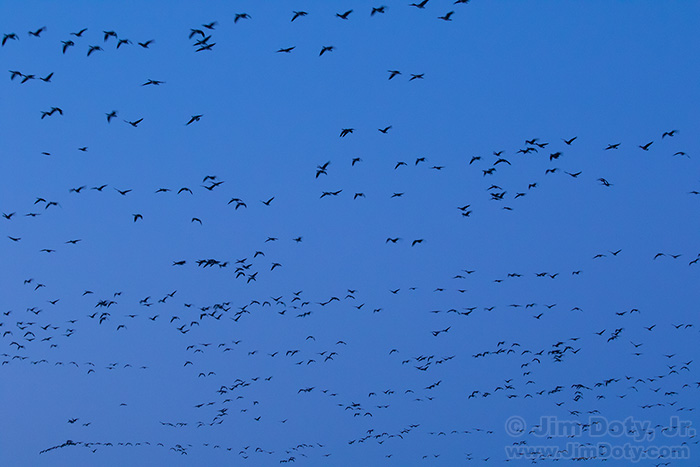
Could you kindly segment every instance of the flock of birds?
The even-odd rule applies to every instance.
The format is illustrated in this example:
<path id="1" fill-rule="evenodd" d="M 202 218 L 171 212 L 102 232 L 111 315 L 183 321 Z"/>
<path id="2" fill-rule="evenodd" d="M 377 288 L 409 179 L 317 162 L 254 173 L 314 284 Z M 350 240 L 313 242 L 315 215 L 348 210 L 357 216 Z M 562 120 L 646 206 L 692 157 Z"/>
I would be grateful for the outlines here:
<path id="1" fill-rule="evenodd" d="M 180 280 L 166 289 L 148 272 L 133 271 L 132 289 L 106 287 L 97 274 L 92 284 L 62 290 L 55 263 L 70 269 L 85 259 L 81 250 L 91 243 L 114 247 L 87 225 L 102 222 L 87 215 L 86 206 L 102 203 L 114 212 L 114 223 L 133 243 L 162 217 L 157 203 L 175 206 L 183 197 L 193 201 L 194 211 L 176 210 L 166 231 L 195 237 L 206 228 L 225 230 L 249 213 L 262 217 L 295 203 L 305 202 L 318 212 L 333 212 L 333 203 L 416 202 L 419 188 L 404 181 L 405 192 L 365 183 L 363 188 L 325 185 L 327 181 L 358 179 L 369 156 L 325 157 L 304 169 L 315 196 L 269 187 L 264 197 L 244 192 L 223 173 L 186 174 L 191 183 L 148 186 L 149 179 L 137 186 L 100 181 L 65 187 L 50 196 L 38 191 L 29 199 L 3 199 L 1 224 L 7 253 L 38 265 L 35 274 L 5 278 L 7 290 L 16 290 L 0 316 L 0 367 L 17 375 L 66 374 L 84 386 L 111 376 L 137 382 L 169 365 L 146 353 L 140 362 L 103 352 L 81 352 L 83 344 L 102 340 L 135 344 L 144 336 L 169 346 L 174 361 L 171 382 L 182 379 L 197 390 L 184 395 L 188 405 L 172 411 L 171 418 L 153 418 L 146 412 L 139 414 L 152 433 L 165 433 L 149 439 L 96 439 L 91 430 L 101 429 L 100 411 L 65 414 L 62 425 L 53 427 L 53 444 L 36 446 L 42 462 L 53 456 L 101 455 L 143 448 L 157 456 L 208 457 L 212 451 L 261 464 L 317 462 L 321 465 L 346 465 L 366 445 L 367 464 L 392 463 L 419 445 L 422 453 L 404 462 L 442 461 L 446 458 L 492 464 L 513 461 L 502 448 L 518 447 L 517 458 L 539 462 L 560 460 L 607 461 L 602 455 L 573 456 L 567 450 L 572 436 L 546 438 L 558 450 L 542 452 L 541 425 L 533 424 L 505 434 L 501 417 L 481 417 L 486 423 L 471 424 L 471 412 L 485 406 L 497 413 L 553 414 L 579 428 L 578 442 L 593 445 L 591 416 L 628 417 L 656 421 L 645 433 L 648 439 L 661 439 L 685 420 L 694 420 L 699 383 L 692 345 L 697 339 L 697 315 L 661 313 L 630 296 L 630 305 L 589 309 L 574 296 L 553 291 L 586 288 L 588 271 L 616 270 L 630 249 L 625 244 L 577 254 L 575 263 L 551 268 L 481 268 L 470 264 L 421 281 L 397 273 L 401 283 L 375 290 L 351 285 L 362 281 L 355 277 L 327 292 L 292 289 L 305 261 L 328 261 L 301 248 L 316 248 L 313 222 L 292 235 L 267 234 L 214 257 L 186 251 L 148 267 Z M 373 161 L 374 170 L 399 180 L 454 172 L 479 186 L 473 197 L 452 204 L 449 217 L 470 226 L 495 212 L 520 210 L 555 177 L 591 190 L 624 190 L 610 174 L 591 172 L 575 154 L 584 135 L 564 135 L 548 140 L 534 136 L 511 148 L 439 162 L 428 156 L 399 156 Z M 131 40 L 114 31 L 88 26 L 54 39 L 46 26 L 26 31 L 30 40 L 54 41 L 58 58 L 82 49 L 85 56 L 133 47 L 156 50 L 160 39 Z M 689 150 L 678 150 L 683 131 L 665 127 L 641 142 L 600 142 L 599 153 L 655 154 L 670 160 L 693 161 Z M 436 245 L 429 234 L 372 231 L 370 250 L 406 256 Z M 211 21 L 182 31 L 195 52 L 216 52 L 219 31 L 257 17 L 240 11 L 225 21 Z M 649 252 L 642 260 L 644 267 L 667 267 L 676 274 L 698 274 L 699 250 Z M 8 86 L 54 85 L 64 70 L 41 73 L 11 67 Z M 338 128 L 332 138 L 359 139 L 369 135 L 392 139 L 397 123 Z M 695 432 L 672 439 L 673 453 L 652 459 L 655 465 L 676 465 L 673 455 L 698 452 Z M 271 435 L 258 445 L 236 443 L 229 435 L 240 426 L 262 426 Z M 52 231 L 65 212 L 88 217 L 70 231 L 87 231 L 71 237 L 35 235 Z M 314 422 L 343 434 L 281 445 L 277 439 L 290 439 Z M 126 116 L 110 107 L 100 117 L 102 125 L 127 124 L 137 130 L 148 124 L 148 116 Z M 66 104 L 35 109 L 38 121 L 69 118 L 72 109 Z M 428 81 L 428 74 L 388 69 L 380 80 Z M 210 116 L 195 112 L 183 116 L 179 133 L 208 123 Z M 25 33 L 4 32 L 0 51 L 23 46 Z M 192 283 L 226 284 L 218 293 L 197 292 Z M 275 393 L 313 415 L 277 406 Z M 351 21 L 361 12 L 352 9 L 336 12 L 335 20 Z M 145 78 L 141 88 L 168 87 L 168 80 Z M 313 12 L 294 10 L 289 21 L 301 25 Z M 259 332 L 269 328 L 282 329 L 277 339 L 260 338 Z M 450 10 L 433 17 L 449 23 L 461 13 Z M 384 5 L 367 9 L 370 17 L 392 12 Z M 132 403 L 126 393 L 115 409 L 129 411 Z M 75 151 L 92 155 L 94 148 L 77 141 Z M 291 55 L 297 46 L 286 45 L 270 52 Z M 218 441 L 193 442 L 204 430 Z M 334 45 L 321 45 L 319 57 L 337 51 Z M 685 196 L 700 196 L 700 188 L 678 189 Z M 432 6 L 425 0 L 407 6 L 421 11 Z M 42 156 L 56 160 L 58 151 L 47 147 Z M 403 375 L 389 383 L 382 373 Z M 453 425 L 457 409 L 463 423 Z M 465 6 L 470 0 L 456 0 L 453 5 Z M 337 443 L 348 431 L 355 434 Z"/>

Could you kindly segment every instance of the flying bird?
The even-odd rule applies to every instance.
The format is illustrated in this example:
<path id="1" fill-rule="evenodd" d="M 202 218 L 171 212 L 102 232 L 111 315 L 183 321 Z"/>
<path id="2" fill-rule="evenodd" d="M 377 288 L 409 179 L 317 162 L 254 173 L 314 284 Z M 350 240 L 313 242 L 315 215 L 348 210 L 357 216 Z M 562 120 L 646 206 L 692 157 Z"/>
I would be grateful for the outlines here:
<path id="1" fill-rule="evenodd" d="M 34 31 L 28 31 L 28 35 L 33 36 L 38 38 L 47 28 L 46 27 L 42 27 Z"/>
<path id="2" fill-rule="evenodd" d="M 123 121 L 127 123 L 130 125 L 135 128 L 143 121 L 143 118 L 141 118 L 135 121 L 129 121 L 125 120 Z"/>
<path id="3" fill-rule="evenodd" d="M 662 139 L 666 137 L 666 136 L 671 137 L 673 137 L 677 131 L 678 130 L 673 130 L 665 132 L 662 135 Z"/>
<path id="4" fill-rule="evenodd" d="M 291 19 L 291 23 L 300 17 L 303 17 L 307 15 L 308 13 L 305 11 L 293 11 L 293 15 Z"/>
<path id="5" fill-rule="evenodd" d="M 99 46 L 89 46 L 89 48 L 87 54 L 88 57 L 92 54 L 97 51 L 103 51 L 103 49 Z"/>
<path id="6" fill-rule="evenodd" d="M 16 33 L 11 33 L 7 34 L 4 34 L 3 37 L 1 44 L 1 46 L 3 46 L 4 47 L 7 41 L 10 40 L 19 40 L 19 38 Z"/>
<path id="7" fill-rule="evenodd" d="M 70 41 L 60 41 L 63 43 L 63 47 L 61 47 L 61 51 L 65 54 L 68 49 L 68 47 L 73 47 L 75 44 L 75 42 L 68 40 Z"/>
<path id="8" fill-rule="evenodd" d="M 204 115 L 198 114 L 200 115 L 195 115 L 191 116 L 190 120 L 186 123 L 186 126 L 189 125 L 194 122 L 199 122 L 202 116 Z"/>

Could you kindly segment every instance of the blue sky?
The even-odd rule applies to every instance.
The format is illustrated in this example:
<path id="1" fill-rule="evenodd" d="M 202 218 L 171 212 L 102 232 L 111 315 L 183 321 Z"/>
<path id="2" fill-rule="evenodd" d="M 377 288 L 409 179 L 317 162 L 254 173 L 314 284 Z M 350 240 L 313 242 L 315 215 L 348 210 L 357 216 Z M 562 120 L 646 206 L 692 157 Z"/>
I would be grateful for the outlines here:
<path id="1" fill-rule="evenodd" d="M 643 464 L 697 465 L 697 438 L 692 434 L 666 436 L 681 422 L 696 426 L 699 247 L 698 104 L 698 5 L 691 2 L 451 2 L 431 0 L 422 8 L 392 1 L 377 15 L 365 2 L 69 2 L 6 2 L 0 6 L 1 57 L 7 73 L 0 81 L 0 208 L 3 365 L 0 458 L 9 465 L 276 465 L 285 460 L 307 465 L 502 465 L 514 445 L 533 447 L 538 463 L 576 457 L 567 442 L 647 449 Z M 590 428 L 632 417 L 656 436 L 641 442 L 630 436 L 536 437 L 541 416 Z M 653 449 L 675 449 L 689 459 L 652 458 Z M 514 416 L 523 418 L 523 433 L 509 433 L 507 427 Z M 631 453 L 607 458 L 614 465 L 628 465 Z"/>

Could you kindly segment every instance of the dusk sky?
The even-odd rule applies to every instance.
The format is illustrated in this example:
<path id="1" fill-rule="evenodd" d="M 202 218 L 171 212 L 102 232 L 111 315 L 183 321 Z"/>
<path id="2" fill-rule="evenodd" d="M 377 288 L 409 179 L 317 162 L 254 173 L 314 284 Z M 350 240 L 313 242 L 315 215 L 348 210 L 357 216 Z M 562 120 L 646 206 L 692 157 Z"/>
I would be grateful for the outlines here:
<path id="1" fill-rule="evenodd" d="M 0 2 L 0 143 L 1 371 L 0 466 L 238 465 L 380 466 L 497 465 L 585 461 L 597 465 L 700 465 L 698 445 L 700 249 L 700 43 L 698 2 L 547 1 L 300 2 L 10 1 Z"/>

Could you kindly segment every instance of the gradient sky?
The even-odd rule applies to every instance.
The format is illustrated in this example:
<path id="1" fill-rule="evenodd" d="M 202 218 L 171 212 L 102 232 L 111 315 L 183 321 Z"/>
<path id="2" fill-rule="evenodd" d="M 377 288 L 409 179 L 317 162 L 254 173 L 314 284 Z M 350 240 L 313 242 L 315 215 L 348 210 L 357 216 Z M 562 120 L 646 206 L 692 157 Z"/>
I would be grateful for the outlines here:
<path id="1" fill-rule="evenodd" d="M 380 14 L 367 2 L 8 1 L 0 3 L 0 58 L 6 71 L 0 82 L 0 250 L 2 267 L 0 464 L 7 465 L 280 465 L 503 465 L 518 445 L 539 463 L 572 462 L 572 443 L 646 449 L 641 465 L 699 465 L 697 428 L 700 249 L 699 35 L 697 2 L 607 1 L 429 1 L 421 8 L 391 0 Z M 584 433 L 537 435 L 542 416 L 574 425 Z M 631 417 L 645 428 L 620 435 L 592 429 Z M 631 460 L 600 455 L 588 463 L 627 466 Z M 687 459 L 653 458 L 654 448 L 689 454 Z M 686 423 L 692 430 L 676 434 L 673 429 Z"/>

